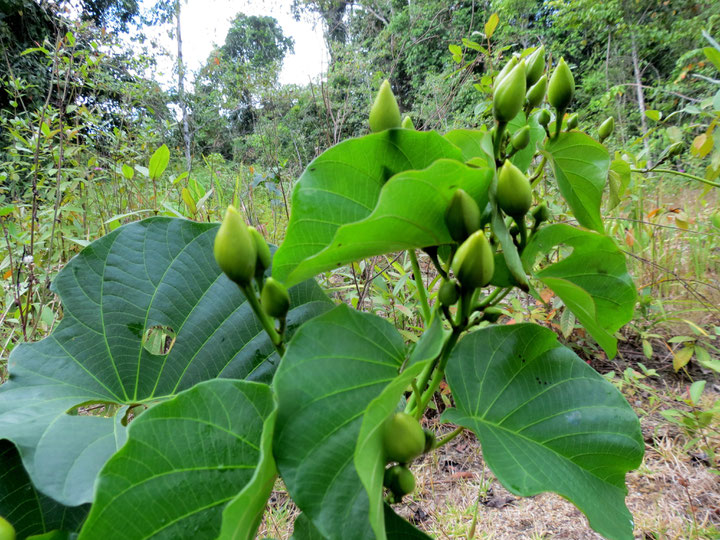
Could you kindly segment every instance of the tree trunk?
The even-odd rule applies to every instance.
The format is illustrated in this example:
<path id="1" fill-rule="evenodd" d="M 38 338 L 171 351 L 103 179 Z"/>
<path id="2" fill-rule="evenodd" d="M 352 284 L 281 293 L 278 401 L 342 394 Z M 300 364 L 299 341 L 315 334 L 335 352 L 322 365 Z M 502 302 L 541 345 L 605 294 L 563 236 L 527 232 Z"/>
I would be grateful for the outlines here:
<path id="1" fill-rule="evenodd" d="M 642 84 L 641 73 L 639 67 L 637 47 L 634 33 L 631 33 L 632 57 L 633 67 L 637 96 L 644 147 L 647 158 L 647 164 L 648 168 L 652 166 L 652 159 L 649 142 L 647 138 L 648 131 L 645 110 L 645 106 L 644 93 Z"/>
<path id="2" fill-rule="evenodd" d="M 178 53 L 177 52 L 178 75 L 178 99 L 180 104 L 182 115 L 182 124 L 186 165 L 186 170 L 190 172 L 192 163 L 191 154 L 191 140 L 190 136 L 187 112 L 187 106 L 185 98 L 184 87 L 185 69 L 183 59 L 181 25 L 181 0 L 176 0 L 176 14 L 177 26 L 176 30 Z"/>

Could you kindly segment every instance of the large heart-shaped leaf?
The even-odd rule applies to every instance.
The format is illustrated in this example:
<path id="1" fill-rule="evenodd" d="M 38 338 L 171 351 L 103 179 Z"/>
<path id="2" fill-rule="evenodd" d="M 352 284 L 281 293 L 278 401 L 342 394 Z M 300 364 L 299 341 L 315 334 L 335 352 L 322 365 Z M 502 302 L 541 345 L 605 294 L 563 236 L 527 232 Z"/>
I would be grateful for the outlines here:
<path id="1" fill-rule="evenodd" d="M 369 500 L 353 461 L 366 407 L 397 377 L 405 356 L 405 349 L 402 338 L 390 323 L 374 315 L 361 313 L 342 305 L 304 325 L 294 336 L 273 382 L 278 398 L 278 418 L 273 449 L 280 473 L 293 499 L 322 535 L 328 538 L 358 539 L 373 538 L 374 533 L 369 520 Z"/>
<path id="2" fill-rule="evenodd" d="M 560 191 L 579 223 L 583 226 L 600 232 L 604 231 L 600 210 L 604 190 L 610 165 L 610 157 L 605 147 L 584 133 L 574 131 L 569 133 L 562 133 L 557 139 L 549 139 L 545 146 Z"/>
<path id="3" fill-rule="evenodd" d="M 69 506 L 92 501 L 94 480 L 103 463 L 124 443 L 124 428 L 117 417 L 67 413 L 84 404 L 110 404 L 109 410 L 125 411 L 111 404 L 129 405 L 162 400 L 201 381 L 218 377 L 270 381 L 279 358 L 238 288 L 221 273 L 214 260 L 212 247 L 217 225 L 165 218 L 153 218 L 121 227 L 87 247 L 62 270 L 53 284 L 53 290 L 62 297 L 64 318 L 52 335 L 39 342 L 17 346 L 9 360 L 10 380 L 0 387 L 0 433 L 17 444 L 25 466 L 38 489 Z M 315 282 L 306 282 L 291 289 L 292 307 L 288 317 L 291 329 L 333 306 Z M 154 351 L 150 345 L 159 341 L 160 348 Z M 169 353 L 164 349 L 175 338 Z"/>
<path id="4" fill-rule="evenodd" d="M 7 440 L 0 440 L 0 515 L 14 526 L 18 540 L 23 540 L 29 536 L 42 534 L 55 530 L 70 532 L 77 531 L 80 525 L 85 518 L 90 506 L 86 505 L 70 508 L 66 507 L 37 491 L 31 482 L 23 466 L 22 461 L 15 445 Z"/>
<path id="5" fill-rule="evenodd" d="M 343 225 L 361 220 L 370 215 L 377 203 L 381 189 L 390 177 L 400 172 L 413 169 L 424 169 L 440 158 L 461 159 L 460 151 L 435 132 L 420 132 L 403 129 L 391 129 L 384 132 L 346 141 L 329 149 L 309 164 L 294 188 L 292 199 L 292 213 L 284 242 L 276 254 L 272 276 L 284 282 L 299 263 L 326 248 L 331 242 L 338 228 Z"/>
<path id="6" fill-rule="evenodd" d="M 97 496 L 87 520 L 82 529 L 79 539 L 130 540 L 156 538 L 174 538 L 215 539 L 220 531 L 223 507 L 251 482 L 261 458 L 260 446 L 264 427 L 272 433 L 275 403 L 268 385 L 253 382 L 217 379 L 201 383 L 169 400 L 153 407 L 131 423 L 127 444 L 108 461 L 98 477 Z M 252 515 L 243 515 L 244 525 L 251 528 L 259 523 L 272 483 L 268 488 L 250 494 L 257 500 Z"/>
<path id="7" fill-rule="evenodd" d="M 617 340 L 612 334 L 632 319 L 636 298 L 636 289 L 628 273 L 624 256 L 611 238 L 597 233 L 579 229 L 563 224 L 556 224 L 541 229 L 534 235 L 523 253 L 523 262 L 526 268 L 531 269 L 538 254 L 548 254 L 555 246 L 566 245 L 573 249 L 572 253 L 560 261 L 535 272 L 535 276 L 558 295 L 611 358 L 617 354 Z"/>
<path id="8" fill-rule="evenodd" d="M 458 188 L 462 188 L 483 208 L 488 204 L 488 189 L 492 175 L 492 170 L 473 168 L 455 160 L 440 159 L 424 170 L 403 172 L 394 176 L 382 187 L 376 207 L 368 217 L 359 221 L 340 226 L 328 246 L 323 250 L 299 263 L 286 278 L 287 283 L 295 283 L 324 271 L 369 256 L 409 249 L 445 244 L 453 241 L 447 228 L 444 217 L 453 195 Z"/>
<path id="9" fill-rule="evenodd" d="M 633 519 L 623 502 L 627 491 L 624 480 L 627 471 L 637 468 L 641 463 L 644 447 L 638 419 L 619 391 L 567 348 L 560 345 L 552 331 L 533 324 L 520 324 L 509 326 L 493 326 L 472 333 L 462 339 L 451 355 L 446 374 L 457 408 L 448 410 L 442 415 L 444 420 L 472 429 L 479 438 L 486 462 L 505 487 L 515 494 L 529 497 L 544 491 L 553 491 L 570 500 L 588 517 L 591 527 L 609 539 L 632 539 Z"/>

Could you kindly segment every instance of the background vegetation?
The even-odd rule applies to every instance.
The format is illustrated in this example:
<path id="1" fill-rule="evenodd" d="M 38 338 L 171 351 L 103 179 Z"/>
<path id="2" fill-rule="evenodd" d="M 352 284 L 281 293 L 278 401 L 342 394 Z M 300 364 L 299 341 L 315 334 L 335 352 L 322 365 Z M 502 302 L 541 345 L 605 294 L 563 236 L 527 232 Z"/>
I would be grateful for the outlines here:
<path id="1" fill-rule="evenodd" d="M 631 394 L 641 395 L 642 413 L 664 412 L 663 421 L 680 429 L 682 443 L 717 467 L 717 393 L 712 384 L 720 369 L 720 216 L 720 152 L 720 44 L 720 3 L 715 1 L 657 0 L 497 0 L 491 1 L 293 0 L 297 17 L 320 16 L 332 62 L 322 78 L 304 86 L 279 84 L 279 69 L 293 44 L 274 18 L 237 14 L 225 39 L 191 81 L 178 54 L 175 58 L 175 84 L 168 88 L 152 77 L 157 65 L 152 39 L 160 26 L 172 28 L 181 52 L 180 1 L 86 0 L 71 10 L 62 2 L 7 0 L 0 2 L 0 283 L 0 383 L 7 377 L 6 358 L 15 345 L 47 336 L 63 313 L 49 286 L 59 269 L 91 241 L 125 223 L 153 215 L 181 216 L 200 221 L 218 221 L 225 206 L 235 203 L 269 241 L 280 243 L 285 231 L 293 182 L 312 159 L 341 139 L 366 134 L 369 105 L 382 79 L 389 78 L 402 108 L 419 129 L 444 131 L 488 122 L 493 76 L 514 52 L 542 43 L 555 61 L 562 55 L 573 69 L 578 88 L 572 111 L 579 113 L 580 125 L 591 132 L 609 115 L 616 119 L 616 132 L 608 142 L 615 155 L 607 192 L 608 231 L 628 254 L 640 298 L 633 323 L 624 330 L 619 362 L 610 363 L 556 297 L 532 305 L 509 296 L 503 307 L 508 321 L 532 320 L 556 327 L 575 349 Z M 386 315 L 410 342 L 418 337 L 411 263 L 402 256 L 379 257 L 321 276 L 340 298 L 355 307 Z M 543 186 L 556 222 L 568 219 L 554 186 Z M 709 381 L 703 398 L 683 394 L 683 386 L 697 380 Z M 148 163 L 153 153 L 170 163 L 160 176 Z"/>

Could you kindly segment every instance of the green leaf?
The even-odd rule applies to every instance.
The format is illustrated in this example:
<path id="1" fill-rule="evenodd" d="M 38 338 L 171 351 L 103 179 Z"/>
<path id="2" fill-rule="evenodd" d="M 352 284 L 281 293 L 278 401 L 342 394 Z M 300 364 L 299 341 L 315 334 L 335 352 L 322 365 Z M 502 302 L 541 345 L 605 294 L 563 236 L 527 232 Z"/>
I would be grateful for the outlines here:
<path id="1" fill-rule="evenodd" d="M 566 245 L 573 249 L 572 253 L 560 261 L 536 271 L 533 275 L 557 294 L 585 328 L 597 341 L 611 358 L 617 353 L 617 341 L 612 335 L 632 318 L 636 299 L 636 289 L 628 273 L 624 256 L 610 237 L 562 224 L 556 224 L 542 228 L 532 237 L 522 256 L 524 267 L 529 270 L 533 267 L 538 254 L 549 254 L 555 246 Z"/>
<path id="2" fill-rule="evenodd" d="M 508 130 L 511 135 L 527 124 L 530 126 L 530 141 L 525 148 L 515 153 L 511 159 L 511 162 L 522 171 L 525 173 L 532 162 L 537 150 L 537 144 L 543 141 L 546 136 L 545 128 L 539 124 L 537 120 L 537 114 L 531 116 L 526 121 L 524 112 L 521 111 L 508 125 Z"/>
<path id="3" fill-rule="evenodd" d="M 131 167 L 123 163 L 122 168 L 122 173 L 125 178 L 129 180 L 133 179 L 134 173 L 134 169 Z"/>
<path id="4" fill-rule="evenodd" d="M 221 533 L 217 540 L 253 540 L 256 536 L 257 529 L 272 491 L 277 475 L 277 470 L 272 451 L 272 444 L 277 414 L 276 407 L 266 419 L 262 431 L 260 443 L 260 457 L 253 477 L 236 497 L 228 503 L 223 512 Z"/>
<path id="5" fill-rule="evenodd" d="M 715 67 L 720 71 L 720 51 L 719 51 L 712 47 L 703 47 L 703 52 L 708 60 L 710 60 Z"/>
<path id="6" fill-rule="evenodd" d="M 293 535 L 290 540 L 327 540 L 316 528 L 304 512 L 302 512 L 295 518 L 294 525 Z"/>
<path id="7" fill-rule="evenodd" d="M 621 201 L 629 185 L 631 178 L 631 169 L 629 164 L 622 159 L 614 159 L 611 164 L 609 174 L 609 188 L 608 210 L 615 208 Z"/>
<path id="8" fill-rule="evenodd" d="M 494 166 L 494 156 L 491 135 L 486 131 L 461 129 L 457 129 L 449 132 L 443 137 L 461 150 L 462 154 L 462 160 L 466 162 L 479 159 L 483 161 L 473 161 L 474 164 L 485 166 Z"/>
<path id="9" fill-rule="evenodd" d="M 353 462 L 365 410 L 397 376 L 405 356 L 403 340 L 390 323 L 374 315 L 357 312 L 344 304 L 302 326 L 291 341 L 273 382 L 278 399 L 278 416 L 273 449 L 279 471 L 294 501 L 324 537 L 348 540 L 375 537 L 369 521 L 369 500 Z"/>
<path id="10" fill-rule="evenodd" d="M 105 462 L 124 443 L 125 429 L 120 423 L 125 405 L 156 402 L 167 398 L 202 381 L 218 377 L 270 382 L 279 359 L 270 341 L 240 291 L 220 272 L 213 255 L 213 239 L 219 225 L 156 217 L 121 227 L 82 250 L 60 273 L 51 287 L 63 300 L 63 320 L 50 336 L 40 342 L 16 346 L 9 359 L 10 379 L 0 387 L 0 433 L 18 445 L 25 466 L 37 488 L 68 506 L 92 501 L 94 479 Z M 333 305 L 316 284 L 309 281 L 291 289 L 292 306 L 288 319 L 290 331 Z M 110 404 L 106 415 L 67 414 L 80 405 Z M 151 350 L 153 341 L 165 346 L 172 340 L 170 351 Z"/>
<path id="11" fill-rule="evenodd" d="M 600 232 L 604 231 L 600 211 L 603 191 L 607 180 L 610 163 L 609 155 L 605 147 L 584 133 L 578 132 L 563 133 L 556 139 L 549 139 L 545 146 L 561 193 L 578 221 L 583 226 Z"/>
<path id="12" fill-rule="evenodd" d="M 637 416 L 618 391 L 570 350 L 560 345 L 552 331 L 533 324 L 519 324 L 510 326 L 492 326 L 472 333 L 462 339 L 451 355 L 446 374 L 457 408 L 446 410 L 441 419 L 472 429 L 480 439 L 484 459 L 498 479 L 509 491 L 522 496 L 530 496 L 546 491 L 554 491 L 574 503 L 588 518 L 593 529 L 609 539 L 633 539 L 633 520 L 623 501 L 627 491 L 624 481 L 626 472 L 638 467 L 642 460 L 644 445 Z"/>
<path id="13" fill-rule="evenodd" d="M 170 153 L 168 147 L 164 144 L 156 150 L 150 158 L 148 170 L 150 178 L 157 179 L 162 175 L 169 163 Z"/>
<path id="14" fill-rule="evenodd" d="M 18 451 L 14 444 L 8 440 L 0 439 L 0 515 L 13 525 L 16 531 L 17 538 L 22 539 L 32 535 L 38 535 L 58 529 L 72 532 L 78 530 L 89 509 L 89 505 L 78 506 L 73 508 L 66 507 L 37 491 L 31 482 L 24 468 Z"/>
<path id="15" fill-rule="evenodd" d="M 435 132 L 421 132 L 403 129 L 392 129 L 383 132 L 345 141 L 329 149 L 309 164 L 294 188 L 292 199 L 292 213 L 284 242 L 278 251 L 274 265 L 273 276 L 283 282 L 301 262 L 325 249 L 332 241 L 338 228 L 343 225 L 362 220 L 370 215 L 378 202 L 382 188 L 390 177 L 400 172 L 412 169 L 424 169 L 440 158 L 461 159 L 460 151 Z"/>
<path id="16" fill-rule="evenodd" d="M 499 22 L 499 17 L 497 13 L 493 13 L 485 23 L 484 28 L 485 37 L 489 40 L 492 36 Z"/>
<path id="17" fill-rule="evenodd" d="M 417 363 L 437 358 L 440 354 L 443 346 L 451 332 L 443 327 L 442 316 L 436 311 L 427 330 L 421 335 L 419 340 L 412 351 L 407 366 L 411 366 Z"/>
<path id="18" fill-rule="evenodd" d="M 659 122 L 662 117 L 662 113 L 660 111 L 654 110 L 646 110 L 645 112 L 645 116 L 656 122 Z"/>
<path id="19" fill-rule="evenodd" d="M 377 540 L 386 540 L 384 503 L 382 495 L 383 489 L 383 480 L 386 463 L 383 448 L 383 438 L 382 427 L 385 421 L 396 409 L 406 389 L 433 359 L 427 358 L 422 361 L 414 364 L 408 368 L 386 386 L 382 393 L 369 404 L 364 413 L 361 427 L 354 455 L 354 464 L 361 481 L 365 487 L 369 500 L 369 519 Z M 435 316 L 436 321 L 441 317 Z"/>
<path id="20" fill-rule="evenodd" d="M 223 507 L 244 487 L 250 483 L 261 458 L 260 446 L 264 425 L 276 406 L 269 386 L 254 382 L 217 379 L 201 383 L 169 400 L 153 407 L 130 423 L 128 442 L 103 468 L 98 479 L 96 500 L 78 539 L 129 540 L 155 538 L 216 538 L 220 530 Z M 263 500 L 250 515 L 244 515 L 245 527 L 258 526 L 269 490 L 255 494 Z M 253 532 L 237 538 L 255 538 Z"/>
<path id="21" fill-rule="evenodd" d="M 370 256 L 404 250 L 451 243 L 452 239 L 445 223 L 445 213 L 456 190 L 462 187 L 483 209 L 488 203 L 488 190 L 492 173 L 490 169 L 478 169 L 453 160 L 440 159 L 424 170 L 403 172 L 392 177 L 382 188 L 377 205 L 371 214 L 363 220 L 340 226 L 328 246 L 323 250 L 299 263 L 285 278 L 287 283 L 293 284 L 324 271 Z"/>

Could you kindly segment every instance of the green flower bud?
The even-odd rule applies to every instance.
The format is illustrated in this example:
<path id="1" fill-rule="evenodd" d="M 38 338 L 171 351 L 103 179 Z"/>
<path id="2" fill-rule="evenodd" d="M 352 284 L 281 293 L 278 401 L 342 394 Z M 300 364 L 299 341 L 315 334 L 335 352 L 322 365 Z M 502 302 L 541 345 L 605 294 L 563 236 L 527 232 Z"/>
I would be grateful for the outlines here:
<path id="1" fill-rule="evenodd" d="M 449 307 L 455 304 L 459 298 L 459 289 L 457 283 L 451 280 L 443 280 L 443 281 L 438 292 L 438 300 L 442 306 Z"/>
<path id="2" fill-rule="evenodd" d="M 498 205 L 506 214 L 515 218 L 519 218 L 525 215 L 532 205 L 532 192 L 530 184 L 526 176 L 514 165 L 507 159 L 498 173 L 497 195 L 496 193 Z"/>
<path id="3" fill-rule="evenodd" d="M 383 481 L 383 485 L 390 490 L 394 497 L 395 502 L 399 502 L 403 496 L 414 491 L 416 483 L 414 475 L 407 467 L 400 465 L 395 465 L 385 470 Z"/>
<path id="4" fill-rule="evenodd" d="M 548 221 L 551 217 L 549 209 L 547 208 L 547 204 L 543 201 L 532 209 L 530 213 L 531 216 L 538 226 L 542 222 Z"/>
<path id="5" fill-rule="evenodd" d="M 498 308 L 494 307 L 488 307 L 483 310 L 483 314 L 482 319 L 491 323 L 495 323 L 503 314 L 502 310 Z"/>
<path id="6" fill-rule="evenodd" d="M 289 309 L 290 303 L 290 299 L 286 286 L 271 277 L 265 281 L 261 294 L 261 305 L 266 313 L 271 316 L 279 319 L 285 317 Z"/>
<path id="7" fill-rule="evenodd" d="M 479 229 L 469 237 L 458 249 L 453 259 L 451 267 L 456 277 L 464 289 L 470 290 L 488 285 L 494 273 L 494 259 L 492 249 L 483 231 Z"/>
<path id="8" fill-rule="evenodd" d="M 569 105 L 574 95 L 575 85 L 574 79 L 571 71 L 569 67 L 566 63 L 563 58 L 561 58 L 550 79 L 549 83 L 547 96 L 550 104 L 558 111 L 565 111 Z"/>
<path id="9" fill-rule="evenodd" d="M 535 84 L 527 91 L 526 97 L 528 104 L 530 110 L 540 105 L 544 99 L 546 93 L 547 87 L 547 75 L 543 74 Z"/>
<path id="10" fill-rule="evenodd" d="M 668 157 L 671 157 L 680 154 L 684 148 L 684 144 L 681 142 L 677 142 L 673 144 L 668 148 L 667 153 Z"/>
<path id="11" fill-rule="evenodd" d="M 404 412 L 398 412 L 389 417 L 383 425 L 383 447 L 385 455 L 387 461 L 395 461 L 401 463 L 408 463 L 418 456 L 422 454 L 425 446 L 425 436 L 422 428 L 416 418 Z"/>
<path id="12" fill-rule="evenodd" d="M 259 231 L 252 226 L 249 226 L 248 229 L 254 241 L 257 253 L 256 268 L 256 273 L 261 273 L 271 266 L 271 255 L 269 247 L 264 238 Z"/>
<path id="13" fill-rule="evenodd" d="M 504 77 L 508 75 L 513 68 L 519 63 L 519 56 L 513 55 L 511 58 L 500 71 L 496 77 L 494 85 L 496 89 Z"/>
<path id="14" fill-rule="evenodd" d="M 214 243 L 214 256 L 221 270 L 234 282 L 242 286 L 249 284 L 254 275 L 257 256 L 257 252 L 253 238 L 241 215 L 233 206 L 228 206 L 223 221 L 216 235 Z"/>
<path id="15" fill-rule="evenodd" d="M 401 125 L 401 127 L 406 129 L 415 130 L 415 127 L 410 116 L 406 115 L 403 119 Z"/>
<path id="16" fill-rule="evenodd" d="M 521 61 L 496 85 L 493 97 L 493 114 L 496 120 L 501 123 L 508 123 L 518 114 L 524 105 L 526 89 L 525 68 L 525 61 Z"/>
<path id="17" fill-rule="evenodd" d="M 537 118 L 538 123 L 544 127 L 546 127 L 549 123 L 551 119 L 551 115 L 547 109 L 543 109 L 538 113 Z"/>
<path id="18" fill-rule="evenodd" d="M 16 536 L 16 532 L 13 526 L 6 520 L 2 517 L 0 517 L 0 540 L 15 540 Z"/>
<path id="19" fill-rule="evenodd" d="M 578 113 L 574 113 L 568 117 L 566 121 L 566 125 L 568 130 L 570 130 L 575 129 L 578 125 Z"/>
<path id="20" fill-rule="evenodd" d="M 542 45 L 538 48 L 526 58 L 526 78 L 527 86 L 529 87 L 535 84 L 542 76 L 545 70 L 545 50 L 544 45 Z"/>
<path id="21" fill-rule="evenodd" d="M 392 91 L 388 80 L 384 80 L 381 85 L 371 109 L 369 117 L 370 130 L 374 133 L 380 132 L 387 129 L 401 127 L 401 117 L 398 105 L 395 97 Z"/>
<path id="22" fill-rule="evenodd" d="M 598 129 L 598 133 L 600 142 L 602 142 L 612 134 L 614 130 L 614 118 L 611 116 L 606 119 L 600 126 Z"/>
<path id="23" fill-rule="evenodd" d="M 445 222 L 453 240 L 457 242 L 461 242 L 478 229 L 480 225 L 480 211 L 476 201 L 462 189 L 457 189 L 455 192 L 445 213 Z"/>
<path id="24" fill-rule="evenodd" d="M 525 148 L 529 144 L 530 140 L 530 126 L 525 125 L 514 133 L 511 137 L 510 142 L 515 150 L 521 150 Z"/>

